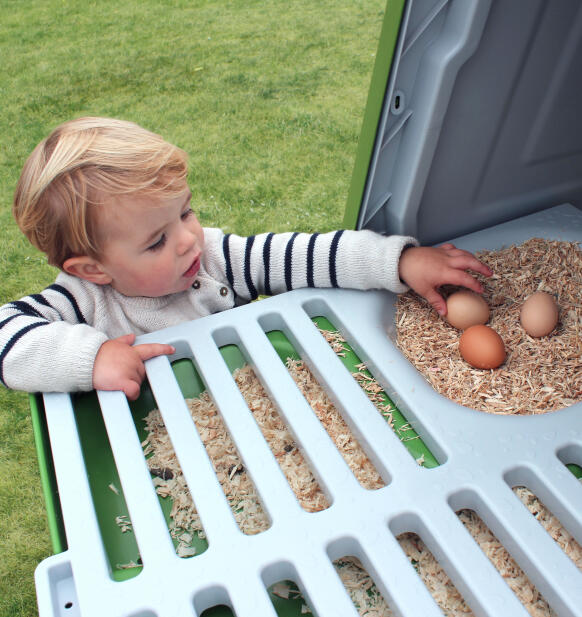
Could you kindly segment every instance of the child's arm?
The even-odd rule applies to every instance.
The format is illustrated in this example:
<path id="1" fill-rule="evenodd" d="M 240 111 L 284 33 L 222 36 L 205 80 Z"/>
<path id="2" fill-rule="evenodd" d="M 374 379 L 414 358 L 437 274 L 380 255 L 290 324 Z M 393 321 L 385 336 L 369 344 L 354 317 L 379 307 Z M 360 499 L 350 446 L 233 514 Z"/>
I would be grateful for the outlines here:
<path id="1" fill-rule="evenodd" d="M 122 390 L 131 398 L 135 398 L 144 374 L 143 362 L 148 358 L 165 353 L 174 353 L 170 345 L 132 345 L 135 337 L 131 334 L 114 340 L 94 326 L 96 306 L 103 305 L 103 298 L 92 294 L 82 283 L 75 280 L 69 285 L 63 283 L 62 279 L 57 283 L 38 293 L 0 307 L 0 382 L 9 388 L 31 392 L 68 391 L 87 391 L 93 389 Z"/>
<path id="2" fill-rule="evenodd" d="M 266 234 L 245 238 L 230 234 L 225 236 L 218 230 L 207 230 L 207 268 L 210 274 L 226 279 L 237 295 L 246 300 L 253 300 L 260 294 L 271 295 L 302 287 L 337 287 L 359 289 L 387 289 L 396 293 L 405 292 L 411 287 L 430 302 L 443 315 L 446 311 L 446 304 L 436 289 L 443 284 L 463 285 L 478 292 L 482 291 L 480 283 L 466 270 L 471 270 L 489 277 L 491 270 L 469 253 L 448 244 L 437 248 L 419 246 L 415 238 L 395 235 L 384 236 L 368 230 L 356 231 L 338 231 L 321 234 L 292 233 Z"/>
<path id="3" fill-rule="evenodd" d="M 448 243 L 437 247 L 409 247 L 404 250 L 399 260 L 399 270 L 401 279 L 415 291 L 426 299 L 440 315 L 446 315 L 446 301 L 436 289 L 440 286 L 447 284 L 463 286 L 481 294 L 483 290 L 482 285 L 468 270 L 487 276 L 493 275 L 491 269 L 468 252 L 457 248 L 452 244 Z"/>
<path id="4" fill-rule="evenodd" d="M 93 362 L 101 345 L 107 340 L 107 336 L 85 323 L 69 323 L 55 316 L 53 308 L 49 309 L 31 297 L 26 297 L 19 301 L 0 307 L 0 381 L 8 388 L 30 392 L 45 391 L 58 391 L 91 390 Z"/>
<path id="5" fill-rule="evenodd" d="M 403 236 L 383 236 L 368 230 L 360 231 L 345 230 L 318 234 L 297 233 L 263 234 L 247 238 L 232 234 L 224 235 L 218 230 L 205 230 L 206 245 L 205 266 L 210 275 L 229 283 L 237 296 L 245 300 L 253 300 L 261 294 L 271 295 L 303 287 L 336 287 L 358 289 L 388 289 L 397 293 L 408 291 L 408 286 L 401 281 L 398 268 L 400 254 L 405 246 L 419 244 L 414 238 Z"/>

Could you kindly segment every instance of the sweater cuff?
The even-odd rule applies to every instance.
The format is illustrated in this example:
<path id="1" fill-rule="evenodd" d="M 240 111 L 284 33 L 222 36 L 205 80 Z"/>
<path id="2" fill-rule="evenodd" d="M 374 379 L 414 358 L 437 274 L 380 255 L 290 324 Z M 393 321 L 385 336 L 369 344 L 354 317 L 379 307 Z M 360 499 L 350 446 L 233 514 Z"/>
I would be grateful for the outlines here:
<path id="1" fill-rule="evenodd" d="M 85 344 L 80 346 L 79 353 L 77 357 L 77 365 L 74 388 L 83 391 L 89 391 L 93 390 L 93 372 L 96 356 L 102 345 L 109 339 L 106 335 L 99 332 L 89 338 Z"/>
<path id="2" fill-rule="evenodd" d="M 419 246 L 418 241 L 414 237 L 393 235 L 385 236 L 369 230 L 344 232 L 340 241 L 341 255 L 338 250 L 338 281 L 340 287 L 360 289 L 386 289 L 395 293 L 404 293 L 410 288 L 399 279 L 399 265 L 400 255 L 406 246 Z"/>
<path id="3" fill-rule="evenodd" d="M 399 242 L 398 243 L 399 246 L 396 259 L 394 261 L 396 272 L 392 274 L 392 285 L 391 290 L 396 293 L 406 293 L 411 288 L 400 278 L 399 271 L 399 264 L 401 256 L 407 249 L 419 246 L 419 242 L 413 237 L 402 236 L 398 238 Z M 396 239 L 393 235 L 390 239 Z"/>

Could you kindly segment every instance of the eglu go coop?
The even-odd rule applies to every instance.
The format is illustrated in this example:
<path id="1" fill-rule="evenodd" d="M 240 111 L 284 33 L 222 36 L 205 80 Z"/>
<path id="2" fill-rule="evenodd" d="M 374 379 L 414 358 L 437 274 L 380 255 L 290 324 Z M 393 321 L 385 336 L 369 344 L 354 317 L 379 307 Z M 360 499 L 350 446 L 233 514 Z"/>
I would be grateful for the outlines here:
<path id="1" fill-rule="evenodd" d="M 582 616 L 582 572 L 516 496 L 515 487 L 527 487 L 551 511 L 574 543 L 582 543 L 582 393 L 551 413 L 498 415 L 473 409 L 438 393 L 397 347 L 396 298 L 392 293 L 305 289 L 291 292 L 140 338 L 173 343 L 177 354 L 147 361 L 147 384 L 136 404 L 116 392 L 36 395 L 32 408 L 55 555 L 42 562 L 35 573 L 40 616 L 158 617 L 201 616 L 267 617 L 312 614 L 321 617 L 392 614 L 407 617 L 446 615 L 419 575 L 418 560 L 411 562 L 398 540 L 404 533 L 419 536 L 463 599 L 466 614 L 489 617 L 539 615 Z M 495 250 L 537 238 L 575 243 L 582 241 L 582 4 L 574 0 L 388 0 L 346 214 L 346 226 L 414 235 L 425 245 L 448 241 L 474 252 Z M 205 391 L 215 406 L 239 458 L 226 472 L 228 479 L 245 474 L 251 481 L 268 524 L 257 533 L 244 533 L 238 525 L 209 454 L 184 400 Z M 302 507 L 233 377 L 234 368 L 250 365 L 292 437 L 283 452 L 300 451 L 325 499 L 326 506 L 312 512 Z M 171 535 L 171 497 L 161 498 L 155 490 L 174 473 L 148 467 L 144 417 L 157 407 L 204 531 Z M 281 360 L 290 355 L 301 359 L 318 381 L 381 480 L 379 488 L 362 486 Z M 475 512 L 550 606 L 545 613 L 528 611 L 456 515 L 461 509 Z M 379 595 L 392 612 L 373 612 L 353 601 L 340 577 L 337 562 L 354 556 L 373 582 L 365 586 L 363 598 Z M 391 405 L 390 423 L 352 376 L 358 363 L 363 363 Z M 568 318 L 576 327 L 568 358 L 580 378 L 582 294 Z M 321 333 L 332 325 L 347 344 L 338 355 Z"/>

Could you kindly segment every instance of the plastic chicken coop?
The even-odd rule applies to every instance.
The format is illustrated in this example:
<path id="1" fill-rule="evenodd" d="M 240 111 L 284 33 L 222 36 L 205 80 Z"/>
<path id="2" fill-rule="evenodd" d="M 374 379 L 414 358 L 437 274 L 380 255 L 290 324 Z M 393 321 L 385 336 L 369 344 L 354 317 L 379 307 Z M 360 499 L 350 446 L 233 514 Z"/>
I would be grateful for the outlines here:
<path id="1" fill-rule="evenodd" d="M 395 616 L 434 617 L 444 614 L 396 538 L 405 533 L 416 534 L 427 546 L 475 616 L 525 616 L 529 614 L 455 514 L 461 509 L 476 511 L 559 617 L 582 617 L 582 573 L 511 490 L 520 485 L 534 492 L 574 539 L 582 544 L 582 402 L 536 415 L 495 415 L 472 409 L 439 394 L 396 346 L 396 296 L 390 292 L 304 289 L 288 293 L 141 337 L 174 344 L 177 353 L 147 361 L 147 382 L 138 401 L 130 404 L 120 392 L 35 395 L 32 408 L 55 554 L 37 566 L 36 581 L 40 617 L 300 616 L 348 617 L 360 614 L 333 564 L 345 556 L 356 557 Z M 344 225 L 414 236 L 428 246 L 449 240 L 471 251 L 496 250 L 534 238 L 582 242 L 582 4 L 577 0 L 388 0 Z M 255 535 L 242 532 L 184 400 L 206 391 L 211 397 L 267 514 L 268 527 Z M 233 378 L 234 368 L 250 365 L 285 423 L 328 503 L 314 513 L 302 508 Z M 185 555 L 179 552 L 169 530 L 170 499 L 159 497 L 144 452 L 144 416 L 158 407 L 204 531 L 194 535 Z M 384 482 L 374 491 L 361 485 L 281 361 L 289 354 L 298 356 L 314 374 Z M 319 329 L 330 323 L 347 343 L 354 363 L 364 363 L 416 439 L 404 442 L 352 376 L 354 368 L 331 348 Z"/>

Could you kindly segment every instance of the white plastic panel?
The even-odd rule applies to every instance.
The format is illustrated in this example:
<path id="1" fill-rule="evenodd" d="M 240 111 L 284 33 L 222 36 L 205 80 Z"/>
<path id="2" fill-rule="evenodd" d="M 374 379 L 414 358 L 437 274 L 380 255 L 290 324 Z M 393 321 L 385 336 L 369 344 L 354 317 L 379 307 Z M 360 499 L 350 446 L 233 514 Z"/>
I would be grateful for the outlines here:
<path id="1" fill-rule="evenodd" d="M 528 615 L 453 513 L 463 507 L 477 510 L 560 617 L 582 616 L 582 575 L 514 496 L 510 485 L 523 482 L 534 489 L 578 542 L 582 542 L 582 486 L 563 463 L 582 465 L 582 403 L 545 415 L 527 417 L 495 416 L 462 407 L 437 394 L 396 348 L 391 339 L 395 296 L 387 292 L 359 292 L 343 290 L 299 290 L 141 337 L 141 341 L 166 341 L 177 346 L 179 357 L 192 357 L 220 410 L 272 522 L 270 529 L 255 536 L 244 535 L 237 527 L 175 381 L 167 357 L 147 362 L 148 377 L 207 533 L 210 548 L 194 558 L 180 559 L 172 548 L 126 400 L 121 393 L 99 393 L 99 399 L 144 566 L 139 576 L 120 583 L 110 578 L 91 498 L 69 395 L 45 394 L 44 401 L 69 550 L 42 562 L 36 572 L 40 617 L 79 615 L 86 617 L 191 617 L 216 604 L 229 603 L 237 617 L 271 617 L 275 615 L 265 587 L 283 578 L 295 578 L 317 617 L 356 616 L 356 612 L 333 567 L 332 559 L 356 552 L 397 614 L 403 617 L 435 617 L 442 615 L 394 537 L 405 531 L 419 532 L 477 616 Z M 243 350 L 276 402 L 329 496 L 330 508 L 314 514 L 301 509 L 240 395 L 217 347 L 233 342 Z M 389 483 L 375 492 L 362 489 L 294 385 L 263 331 L 280 327 L 359 430 L 358 436 Z M 432 470 L 418 466 L 316 330 L 310 316 L 328 316 L 367 365 L 442 464 Z M 472 250 L 491 248 L 535 236 L 576 241 L 582 240 L 582 214 L 571 206 L 562 206 L 456 240 L 457 244 Z"/>

